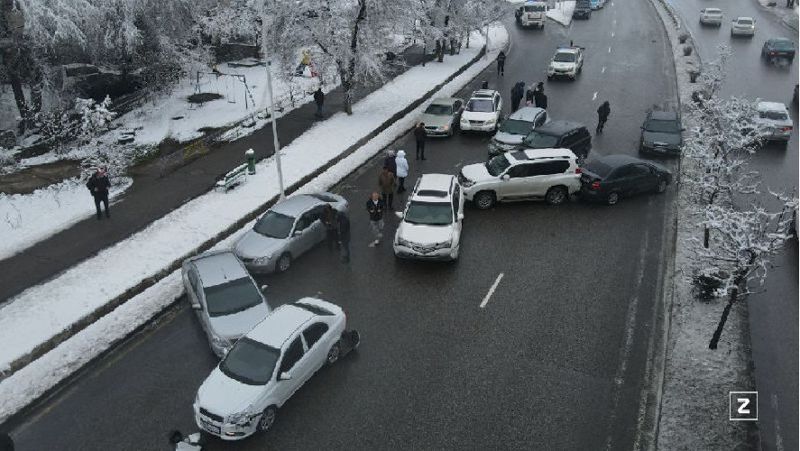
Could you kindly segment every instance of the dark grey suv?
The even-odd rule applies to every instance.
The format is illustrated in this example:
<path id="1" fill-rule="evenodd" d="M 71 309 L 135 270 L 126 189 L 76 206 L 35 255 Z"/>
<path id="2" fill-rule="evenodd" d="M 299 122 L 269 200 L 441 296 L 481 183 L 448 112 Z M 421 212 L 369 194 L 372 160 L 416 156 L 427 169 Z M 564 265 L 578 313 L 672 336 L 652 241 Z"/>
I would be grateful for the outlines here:
<path id="1" fill-rule="evenodd" d="M 576 122 L 561 120 L 546 123 L 538 127 L 526 136 L 523 142 L 524 147 L 529 148 L 566 148 L 571 150 L 580 159 L 585 159 L 588 155 L 591 148 L 591 135 L 584 125 Z"/>

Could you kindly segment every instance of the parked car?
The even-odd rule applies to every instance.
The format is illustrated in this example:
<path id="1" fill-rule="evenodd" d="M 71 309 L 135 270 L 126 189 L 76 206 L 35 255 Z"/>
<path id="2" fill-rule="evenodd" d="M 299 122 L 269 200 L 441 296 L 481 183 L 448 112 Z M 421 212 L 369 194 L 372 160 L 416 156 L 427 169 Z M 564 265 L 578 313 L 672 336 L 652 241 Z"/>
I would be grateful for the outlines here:
<path id="1" fill-rule="evenodd" d="M 546 21 L 547 2 L 543 1 L 536 1 L 528 0 L 520 9 L 520 13 L 518 21 L 522 27 L 531 27 L 544 28 Z"/>
<path id="2" fill-rule="evenodd" d="M 230 250 L 206 253 L 184 260 L 182 267 L 182 280 L 189 302 L 206 334 L 212 350 L 218 357 L 222 357 L 240 337 L 250 330 L 270 313 L 270 308 L 264 296 L 240 260 Z"/>
<path id="3" fill-rule="evenodd" d="M 325 364 L 333 364 L 338 360 L 342 350 L 340 339 L 346 327 L 346 316 L 341 308 L 329 302 L 314 298 L 305 298 L 280 306 L 239 340 L 199 387 L 193 406 L 196 424 L 204 431 L 225 440 L 240 440 L 257 432 L 267 430 L 273 425 L 279 408 L 313 375 Z"/>
<path id="4" fill-rule="evenodd" d="M 700 10 L 700 18 L 699 20 L 701 25 L 711 25 L 715 26 L 720 27 L 722 23 L 723 15 L 722 10 L 718 8 L 705 8 Z"/>
<path id="5" fill-rule="evenodd" d="M 577 0 L 573 12 L 573 18 L 590 19 L 592 11 L 591 6 L 590 0 Z"/>
<path id="6" fill-rule="evenodd" d="M 573 80 L 582 72 L 583 60 L 583 52 L 581 47 L 562 47 L 557 49 L 549 64 L 547 71 L 547 76 L 548 80 L 557 77 L 567 77 Z"/>
<path id="7" fill-rule="evenodd" d="M 541 126 L 550 121 L 549 117 L 545 109 L 534 107 L 523 107 L 513 113 L 505 120 L 500 125 L 497 132 L 490 141 L 488 153 L 490 158 L 506 152 L 523 148 L 522 141 L 528 134 L 538 126 Z"/>
<path id="8" fill-rule="evenodd" d="M 454 130 L 458 125 L 464 105 L 464 100 L 457 98 L 439 98 L 432 101 L 423 113 L 420 119 L 425 125 L 425 129 L 426 135 L 430 137 L 445 136 L 449 137 L 453 135 Z"/>
<path id="9" fill-rule="evenodd" d="M 755 20 L 751 17 L 743 17 L 738 17 L 732 21 L 731 30 L 731 36 L 740 36 L 753 37 L 755 33 Z"/>
<path id="10" fill-rule="evenodd" d="M 779 102 L 768 102 L 762 101 L 757 104 L 757 117 L 755 121 L 759 126 L 759 135 L 767 141 L 789 141 L 793 127 L 793 122 L 789 114 L 788 108 L 783 104 Z"/>
<path id="11" fill-rule="evenodd" d="M 649 153 L 663 155 L 679 155 L 683 144 L 682 137 L 683 128 L 681 124 L 681 120 L 677 112 L 669 111 L 650 111 L 641 127 L 641 132 L 639 146 L 639 151 L 643 153 Z"/>
<path id="12" fill-rule="evenodd" d="M 580 190 L 579 171 L 576 155 L 568 149 L 558 148 L 554 149 L 529 149 L 510 152 L 492 158 L 489 162 L 467 165 L 460 171 L 459 180 L 464 188 L 464 197 L 480 209 L 490 209 L 497 202 L 536 200 L 543 199 L 551 205 L 559 205 L 569 200 L 570 195 L 574 194 Z"/>
<path id="13" fill-rule="evenodd" d="M 416 183 L 409 197 L 404 212 L 396 212 L 400 220 L 393 243 L 393 250 L 396 257 L 429 260 L 444 260 L 453 261 L 458 258 L 460 250 L 464 200 L 463 192 L 455 176 L 442 174 L 423 174 Z"/>
<path id="14" fill-rule="evenodd" d="M 550 148 L 569 148 L 578 158 L 583 159 L 587 157 L 591 149 L 591 135 L 584 125 L 576 122 L 561 120 L 551 121 L 537 127 L 523 139 L 523 146 L 526 148 L 543 149 Z"/>
<path id="15" fill-rule="evenodd" d="M 459 126 L 462 131 L 478 131 L 491 132 L 496 131 L 502 116 L 502 99 L 499 91 L 488 89 L 482 89 L 473 92 L 460 118 Z"/>
<path id="16" fill-rule="evenodd" d="M 592 10 L 596 10 L 600 9 L 603 5 L 602 0 L 590 0 L 590 7 Z"/>
<path id="17" fill-rule="evenodd" d="M 343 213 L 347 212 L 347 201 L 341 196 L 328 192 L 320 193 L 295 195 L 278 202 L 256 221 L 255 225 L 236 242 L 233 248 L 236 254 L 250 271 L 257 273 L 283 272 L 289 269 L 291 262 L 326 238 L 326 231 L 322 221 L 322 216 L 327 205 Z"/>
<path id="18" fill-rule="evenodd" d="M 786 38 L 772 38 L 765 41 L 765 42 L 762 48 L 761 56 L 771 62 L 777 59 L 781 58 L 789 60 L 791 62 L 795 56 L 796 50 L 794 42 Z"/>
<path id="19" fill-rule="evenodd" d="M 663 193 L 671 182 L 672 176 L 671 172 L 662 166 L 650 161 L 640 159 L 625 155 L 608 155 L 591 160 L 583 166 L 580 178 L 581 186 L 580 193 L 582 198 L 589 200 L 603 202 L 609 205 L 616 205 L 621 198 L 648 192 Z"/>

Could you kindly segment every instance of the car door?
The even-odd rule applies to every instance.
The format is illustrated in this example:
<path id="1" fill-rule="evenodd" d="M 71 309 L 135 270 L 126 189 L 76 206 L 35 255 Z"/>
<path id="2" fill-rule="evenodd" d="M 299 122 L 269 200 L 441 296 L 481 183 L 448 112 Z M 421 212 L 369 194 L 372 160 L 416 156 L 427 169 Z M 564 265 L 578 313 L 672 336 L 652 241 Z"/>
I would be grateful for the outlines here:
<path id="1" fill-rule="evenodd" d="M 319 216 L 312 210 L 308 210 L 297 218 L 292 235 L 293 245 L 295 257 L 307 251 L 317 243 L 321 239 L 318 235 L 320 231 L 318 228 L 322 226 Z M 322 232 L 322 238 L 324 238 L 324 229 Z M 318 224 L 315 228 L 315 222 Z"/>
<path id="2" fill-rule="evenodd" d="M 631 165 L 625 165 L 617 168 L 609 175 L 607 184 L 608 186 L 606 190 L 607 192 L 616 191 L 622 195 L 625 196 L 632 194 L 632 188 L 630 176 L 631 172 Z"/>
<path id="3" fill-rule="evenodd" d="M 531 173 L 531 197 L 540 198 L 544 197 L 549 189 L 556 185 L 563 184 L 563 177 L 565 172 L 570 166 L 569 161 L 563 160 L 552 160 L 550 161 L 544 161 L 534 164 Z M 568 190 L 570 185 L 567 184 Z"/>
<path id="4" fill-rule="evenodd" d="M 635 167 L 637 177 L 638 189 L 638 193 L 651 192 L 656 190 L 659 180 L 654 168 L 645 164 L 637 164 Z"/>
<path id="5" fill-rule="evenodd" d="M 276 376 L 276 383 L 274 393 L 275 401 L 281 405 L 292 396 L 292 395 L 303 383 L 300 364 L 305 352 L 304 345 L 301 338 L 298 334 L 291 339 L 283 352 Z M 282 378 L 286 374 L 291 375 L 290 379 Z"/>
<path id="6" fill-rule="evenodd" d="M 322 367 L 326 360 L 328 351 L 331 346 L 326 346 L 327 341 L 323 339 L 330 327 L 324 322 L 319 321 L 311 324 L 302 332 L 303 337 L 306 344 L 307 352 L 309 360 L 312 370 L 312 374 Z"/>
<path id="7" fill-rule="evenodd" d="M 534 120 L 534 126 L 533 128 L 535 129 L 543 125 L 548 122 L 548 118 L 546 110 L 541 110 L 536 116 Z"/>
<path id="8" fill-rule="evenodd" d="M 510 200 L 524 198 L 530 196 L 531 184 L 530 174 L 534 167 L 534 163 L 522 163 L 511 167 L 507 171 L 508 179 L 501 185 L 503 188 L 503 197 Z"/>

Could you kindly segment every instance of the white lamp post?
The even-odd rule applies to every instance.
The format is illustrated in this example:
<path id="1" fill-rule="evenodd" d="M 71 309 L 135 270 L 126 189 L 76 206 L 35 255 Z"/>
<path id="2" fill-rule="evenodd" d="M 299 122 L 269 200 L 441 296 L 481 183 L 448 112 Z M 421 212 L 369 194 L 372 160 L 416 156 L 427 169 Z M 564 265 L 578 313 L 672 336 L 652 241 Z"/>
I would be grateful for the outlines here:
<path id="1" fill-rule="evenodd" d="M 271 65 L 271 61 L 267 56 L 266 29 L 267 22 L 265 12 L 262 10 L 262 51 L 267 61 L 266 67 L 267 79 L 267 93 L 269 97 L 270 115 L 272 126 L 274 152 L 278 175 L 279 189 L 279 199 L 285 199 L 284 183 L 282 171 L 280 151 L 280 146 L 277 131 L 277 120 L 272 86 Z"/>

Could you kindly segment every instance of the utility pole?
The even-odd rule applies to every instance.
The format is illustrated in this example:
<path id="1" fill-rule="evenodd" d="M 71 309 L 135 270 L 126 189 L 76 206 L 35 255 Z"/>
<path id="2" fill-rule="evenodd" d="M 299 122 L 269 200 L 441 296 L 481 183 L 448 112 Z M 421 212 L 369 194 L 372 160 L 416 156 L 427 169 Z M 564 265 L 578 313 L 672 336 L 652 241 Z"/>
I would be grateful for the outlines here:
<path id="1" fill-rule="evenodd" d="M 273 91 L 272 86 L 271 61 L 267 55 L 266 28 L 267 23 L 265 10 L 262 10 L 262 52 L 267 61 L 266 65 L 267 81 L 267 93 L 269 96 L 269 109 L 272 126 L 274 152 L 278 175 L 279 189 L 279 199 L 283 200 L 285 197 L 284 183 L 282 171 L 280 151 L 280 147 L 277 130 L 277 121 Z"/>

